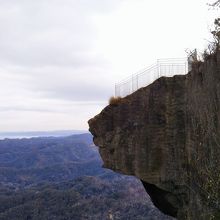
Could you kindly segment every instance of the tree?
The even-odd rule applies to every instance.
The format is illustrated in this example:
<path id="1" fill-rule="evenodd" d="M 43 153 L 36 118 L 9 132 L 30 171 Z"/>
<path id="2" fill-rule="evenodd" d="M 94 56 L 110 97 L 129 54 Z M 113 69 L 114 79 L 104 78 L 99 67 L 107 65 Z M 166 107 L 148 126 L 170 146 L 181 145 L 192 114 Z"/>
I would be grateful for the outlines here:
<path id="1" fill-rule="evenodd" d="M 214 22 L 214 30 L 211 32 L 214 38 L 215 42 L 215 43 L 218 47 L 220 44 L 220 18 L 216 18 Z"/>
<path id="2" fill-rule="evenodd" d="M 220 0 L 218 0 L 213 3 L 209 5 L 215 7 L 220 7 Z"/>
<path id="3" fill-rule="evenodd" d="M 214 24 L 214 30 L 210 33 L 212 33 L 215 41 L 218 46 L 219 46 L 220 42 L 220 17 L 219 17 L 215 19 Z M 213 3 L 209 5 L 211 6 L 215 8 L 216 8 L 220 7 L 220 0 L 218 0 Z"/>
<path id="4" fill-rule="evenodd" d="M 214 28 L 211 30 L 210 31 L 212 35 L 213 39 L 208 45 L 207 47 L 202 54 L 203 60 L 207 60 L 205 59 L 211 56 L 210 55 L 216 54 L 216 52 L 220 50 L 220 17 L 217 17 L 214 21 Z M 208 5 L 215 9 L 219 9 L 220 7 L 220 0 L 218 0 L 213 3 Z"/>

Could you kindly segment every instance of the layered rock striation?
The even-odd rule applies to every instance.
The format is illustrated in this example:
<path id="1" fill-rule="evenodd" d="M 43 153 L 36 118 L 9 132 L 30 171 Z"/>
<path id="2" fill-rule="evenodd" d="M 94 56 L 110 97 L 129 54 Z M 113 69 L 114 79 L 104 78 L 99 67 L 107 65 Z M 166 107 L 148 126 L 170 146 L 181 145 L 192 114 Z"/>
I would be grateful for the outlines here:
<path id="1" fill-rule="evenodd" d="M 122 99 L 116 104 L 107 106 L 100 114 L 89 120 L 90 130 L 94 137 L 94 143 L 99 147 L 99 151 L 104 162 L 105 167 L 124 174 L 133 175 L 140 179 L 155 205 L 164 213 L 180 219 L 205 219 L 218 218 L 220 207 L 218 198 L 220 197 L 220 124 L 220 52 L 207 58 L 205 62 L 195 62 L 191 71 L 186 75 L 176 75 L 172 77 L 161 77 L 148 86 L 140 89 L 134 93 Z M 219 175 L 215 174 L 219 171 Z"/>

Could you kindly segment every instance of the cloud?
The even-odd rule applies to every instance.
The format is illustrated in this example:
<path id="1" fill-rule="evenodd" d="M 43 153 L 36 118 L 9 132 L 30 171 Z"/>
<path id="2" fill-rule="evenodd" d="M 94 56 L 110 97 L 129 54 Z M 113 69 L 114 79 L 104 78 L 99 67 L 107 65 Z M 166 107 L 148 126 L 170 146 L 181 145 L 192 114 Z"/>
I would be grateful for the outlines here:
<path id="1" fill-rule="evenodd" d="M 108 11 L 112 9 L 116 3 L 116 1 L 90 1 L 86 0 L 80 1 L 56 1 L 47 0 L 31 1 L 12 1 L 9 3 L 4 3 L 0 2 L 1 6 L 0 13 L 0 25 L 1 29 L 0 44 L 0 62 L 3 63 L 16 65 L 35 66 L 50 66 L 69 65 L 75 67 L 89 64 L 97 62 L 93 49 L 96 37 L 96 34 L 93 21 L 94 14 L 101 13 L 106 10 Z"/>
<path id="2" fill-rule="evenodd" d="M 43 0 L 35 1 L 23 0 L 19 1 L 15 0 L 6 1 L 0 0 L 0 27 L 1 31 L 0 40 L 0 117 L 1 123 L 0 130 L 16 130 L 69 129 L 67 128 L 84 129 L 87 127 L 87 120 L 102 109 L 107 104 L 105 100 L 112 94 L 113 79 L 111 79 L 109 72 L 109 61 L 105 59 L 96 47 L 97 39 L 97 32 L 94 17 L 99 14 L 107 14 L 112 12 L 119 4 L 117 0 L 84 0 L 80 1 L 76 0 Z"/>
<path id="3" fill-rule="evenodd" d="M 174 0 L 168 1 L 153 1 L 141 0 L 137 1 L 129 0 L 41 0 L 34 1 L 26 0 L 0 0 L 0 27 L 1 31 L 0 40 L 0 119 L 1 123 L 0 130 L 10 130 L 51 129 L 70 128 L 72 123 L 72 129 L 87 128 L 86 121 L 100 111 L 107 103 L 108 98 L 114 94 L 114 83 L 143 68 L 160 58 L 167 56 L 182 56 L 186 47 L 201 44 L 202 32 L 204 25 L 199 23 L 206 11 L 199 0 L 193 2 L 188 0 L 178 3 Z"/>
<path id="4" fill-rule="evenodd" d="M 24 96 L 35 93 L 44 98 L 68 99 L 72 101 L 77 101 L 82 100 L 86 101 L 103 100 L 112 93 L 112 86 L 113 80 L 108 81 L 108 61 L 103 58 L 95 48 L 96 34 L 93 18 L 96 14 L 109 13 L 118 5 L 117 1 L 99 0 L 91 1 L 87 0 L 79 1 L 57 1 L 46 0 L 34 1 L 12 1 L 6 2 L 0 0 L 0 26 L 1 30 L 0 41 L 0 64 L 2 68 L 0 71 L 0 76 L 5 75 L 10 75 L 11 79 L 2 79 L 2 82 L 6 85 L 4 90 L 8 95 L 13 90 L 16 95 L 18 93 Z M 108 83 L 104 86 L 103 82 L 106 78 Z M 19 83 L 16 81 L 19 76 Z"/>
<path id="5" fill-rule="evenodd" d="M 88 125 L 87 124 L 88 119 L 92 117 L 96 114 L 101 111 L 102 108 L 106 106 L 107 102 L 82 102 L 84 101 L 77 102 L 65 101 L 49 99 L 37 99 L 32 97 L 28 98 L 14 96 L 14 100 L 8 101 L 6 97 L 5 100 L 1 100 L 0 105 L 0 116 L 1 122 L 0 131 L 24 131 L 41 130 L 45 130 L 74 129 L 72 128 L 81 129 L 87 129 Z"/>

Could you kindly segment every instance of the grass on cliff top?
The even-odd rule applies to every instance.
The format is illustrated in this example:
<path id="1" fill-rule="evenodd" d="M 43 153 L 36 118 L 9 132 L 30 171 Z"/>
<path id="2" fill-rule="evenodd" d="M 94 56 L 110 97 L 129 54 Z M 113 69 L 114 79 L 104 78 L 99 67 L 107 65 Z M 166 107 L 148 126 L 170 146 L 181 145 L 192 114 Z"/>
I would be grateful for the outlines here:
<path id="1" fill-rule="evenodd" d="M 116 105 L 122 103 L 122 98 L 120 96 L 116 97 L 112 96 L 111 98 L 110 96 L 109 103 L 111 105 Z"/>

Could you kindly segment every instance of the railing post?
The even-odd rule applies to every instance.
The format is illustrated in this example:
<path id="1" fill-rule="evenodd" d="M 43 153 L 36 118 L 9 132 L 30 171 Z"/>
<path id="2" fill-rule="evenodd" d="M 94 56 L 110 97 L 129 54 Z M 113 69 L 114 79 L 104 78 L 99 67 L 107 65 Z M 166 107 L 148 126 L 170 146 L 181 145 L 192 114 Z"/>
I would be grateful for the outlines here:
<path id="1" fill-rule="evenodd" d="M 132 94 L 134 91 L 134 74 L 132 74 L 132 86 L 131 84 L 132 88 Z"/>
<path id="2" fill-rule="evenodd" d="M 157 60 L 157 67 L 158 79 L 160 76 L 160 63 L 158 58 Z"/>
<path id="3" fill-rule="evenodd" d="M 115 84 L 115 97 L 117 97 L 117 84 Z"/>
<path id="4" fill-rule="evenodd" d="M 174 64 L 172 62 L 172 75 L 174 75 L 175 74 L 174 69 Z"/>

